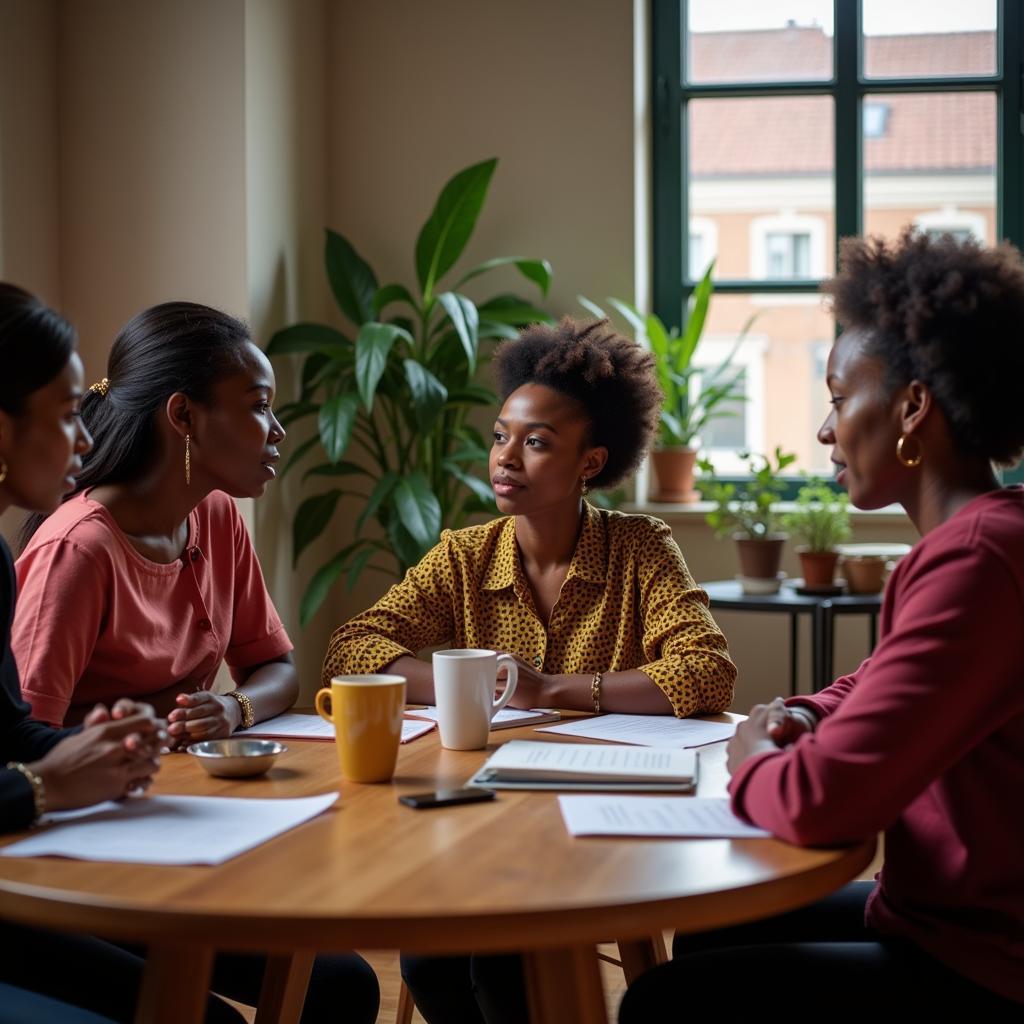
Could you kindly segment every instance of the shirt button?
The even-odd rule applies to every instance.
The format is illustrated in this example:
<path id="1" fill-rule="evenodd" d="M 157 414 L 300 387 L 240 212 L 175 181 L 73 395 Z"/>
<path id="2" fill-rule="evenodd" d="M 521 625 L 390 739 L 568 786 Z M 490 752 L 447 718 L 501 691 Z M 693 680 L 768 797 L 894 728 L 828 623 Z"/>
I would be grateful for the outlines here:
<path id="1" fill-rule="evenodd" d="M 542 664 L 542 659 L 540 655 L 536 655 L 533 660 L 535 666 L 539 668 Z"/>
<path id="2" fill-rule="evenodd" d="M 198 627 L 203 631 L 210 631 L 212 627 L 209 618 L 202 618 L 197 623 Z"/>

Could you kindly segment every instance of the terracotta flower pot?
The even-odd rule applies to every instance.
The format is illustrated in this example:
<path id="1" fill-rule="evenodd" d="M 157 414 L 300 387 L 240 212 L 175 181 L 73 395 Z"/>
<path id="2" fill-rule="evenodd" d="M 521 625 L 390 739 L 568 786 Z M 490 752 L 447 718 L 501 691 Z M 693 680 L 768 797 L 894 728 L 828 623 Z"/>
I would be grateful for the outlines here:
<path id="1" fill-rule="evenodd" d="M 742 576 L 755 579 L 774 579 L 778 577 L 786 535 L 775 534 L 761 539 L 753 539 L 745 535 L 734 535 L 737 546 Z"/>
<path id="2" fill-rule="evenodd" d="M 651 500 L 661 502 L 690 503 L 698 501 L 701 495 L 693 489 L 694 471 L 697 454 L 697 450 L 686 447 L 668 447 L 652 451 L 651 455 L 656 483 L 655 493 L 651 496 Z"/>
<path id="3" fill-rule="evenodd" d="M 814 551 L 807 549 L 798 549 L 804 583 L 805 587 L 828 587 L 833 585 L 837 560 L 839 556 L 837 551 Z"/>
<path id="4" fill-rule="evenodd" d="M 847 581 L 850 592 L 856 594 L 872 594 L 879 593 L 883 588 L 886 569 L 886 558 L 879 556 L 844 556 L 842 566 L 842 572 Z"/>

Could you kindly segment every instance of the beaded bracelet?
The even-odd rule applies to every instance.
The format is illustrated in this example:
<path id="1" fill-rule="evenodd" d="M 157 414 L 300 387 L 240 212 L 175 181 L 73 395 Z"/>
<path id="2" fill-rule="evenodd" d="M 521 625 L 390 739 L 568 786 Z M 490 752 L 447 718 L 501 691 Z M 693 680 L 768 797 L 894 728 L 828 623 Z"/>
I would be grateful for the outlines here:
<path id="1" fill-rule="evenodd" d="M 17 771 L 27 779 L 32 789 L 36 821 L 46 812 L 46 799 L 45 788 L 42 778 L 21 762 L 8 762 L 6 766 L 9 770 Z"/>
<path id="2" fill-rule="evenodd" d="M 242 716 L 242 720 L 240 728 L 245 729 L 250 728 L 255 722 L 255 715 L 252 702 L 248 695 L 238 689 L 226 692 L 226 696 L 233 698 L 238 704 L 240 708 Z"/>

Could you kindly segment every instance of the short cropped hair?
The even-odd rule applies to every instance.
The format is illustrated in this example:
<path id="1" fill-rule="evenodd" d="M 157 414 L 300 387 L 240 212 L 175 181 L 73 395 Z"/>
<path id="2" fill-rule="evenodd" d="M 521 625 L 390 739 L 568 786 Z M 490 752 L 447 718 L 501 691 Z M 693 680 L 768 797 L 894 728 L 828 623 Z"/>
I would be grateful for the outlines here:
<path id="1" fill-rule="evenodd" d="M 587 483 L 593 488 L 610 488 L 619 484 L 640 465 L 657 427 L 663 396 L 656 379 L 653 356 L 635 342 L 615 332 L 607 320 L 582 322 L 566 317 L 556 326 L 536 324 L 524 329 L 517 339 L 505 342 L 496 353 L 495 360 L 499 389 L 502 401 L 522 385 L 539 383 L 575 400 L 589 423 L 588 444 L 608 448 L 606 466 Z"/>
<path id="2" fill-rule="evenodd" d="M 868 351 L 884 363 L 886 384 L 893 390 L 917 378 L 929 387 L 948 422 L 956 445 L 965 454 L 982 456 L 998 464 L 1013 465 L 1024 451 L 1024 405 L 1019 394 L 1024 373 L 1024 267 L 1019 250 L 1006 243 L 990 249 L 973 240 L 958 241 L 948 234 L 934 237 L 909 227 L 892 243 L 880 238 L 848 238 L 841 241 L 839 274 L 823 287 L 834 298 L 834 314 L 842 327 L 865 332 Z"/>

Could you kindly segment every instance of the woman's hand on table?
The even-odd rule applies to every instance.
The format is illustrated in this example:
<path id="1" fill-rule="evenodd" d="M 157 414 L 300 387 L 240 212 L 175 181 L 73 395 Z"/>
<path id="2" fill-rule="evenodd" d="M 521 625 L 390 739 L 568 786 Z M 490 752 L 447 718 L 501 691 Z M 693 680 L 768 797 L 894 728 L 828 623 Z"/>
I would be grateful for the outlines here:
<path id="1" fill-rule="evenodd" d="M 42 778 L 48 810 L 64 810 L 85 807 L 104 800 L 119 799 L 131 793 L 146 790 L 158 770 L 160 745 L 166 737 L 162 724 L 148 705 L 124 700 L 116 703 L 110 711 L 98 704 L 85 718 L 81 731 L 60 741 L 42 759 L 27 766 Z"/>
<path id="2" fill-rule="evenodd" d="M 237 700 L 204 690 L 191 693 L 181 693 L 175 698 L 177 706 L 168 715 L 169 746 L 171 750 L 182 748 L 194 742 L 227 737 L 243 724 L 241 710 Z"/>
<path id="3" fill-rule="evenodd" d="M 543 673 L 517 656 L 509 654 L 514 660 L 518 668 L 516 691 L 509 702 L 509 706 L 522 709 L 555 706 L 554 687 L 558 677 Z M 502 665 L 498 668 L 498 683 L 503 692 L 507 672 Z"/>

